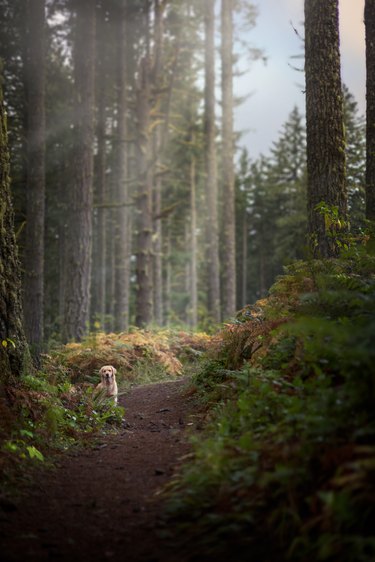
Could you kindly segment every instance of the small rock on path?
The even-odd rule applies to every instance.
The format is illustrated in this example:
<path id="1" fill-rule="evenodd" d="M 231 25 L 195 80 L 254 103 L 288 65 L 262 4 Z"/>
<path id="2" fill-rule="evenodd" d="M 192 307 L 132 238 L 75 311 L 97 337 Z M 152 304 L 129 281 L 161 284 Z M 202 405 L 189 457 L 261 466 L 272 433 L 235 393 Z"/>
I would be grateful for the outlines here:
<path id="1" fill-rule="evenodd" d="M 155 494 L 172 477 L 181 456 L 189 452 L 186 429 L 194 419 L 193 403 L 183 394 L 184 380 L 168 382 L 137 387 L 119 401 L 125 408 L 126 429 L 119 434 L 106 437 L 95 448 L 67 454 L 60 459 L 56 469 L 41 471 L 37 476 L 32 488 L 19 504 L 15 511 L 3 515 L 0 519 L 0 557 L 3 562 L 58 560 L 64 562 L 99 562 L 107 560 L 123 560 L 127 562 L 171 562 L 181 560 L 159 536 L 158 532 L 162 526 L 161 501 Z"/>

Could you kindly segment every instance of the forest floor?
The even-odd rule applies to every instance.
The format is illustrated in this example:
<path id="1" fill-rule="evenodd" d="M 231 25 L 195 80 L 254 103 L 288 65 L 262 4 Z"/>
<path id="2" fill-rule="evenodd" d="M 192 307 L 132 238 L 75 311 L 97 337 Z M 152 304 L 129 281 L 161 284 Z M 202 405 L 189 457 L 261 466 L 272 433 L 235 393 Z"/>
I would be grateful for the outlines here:
<path id="1" fill-rule="evenodd" d="M 166 529 L 163 517 L 163 498 L 157 493 L 172 477 L 185 454 L 189 453 L 188 435 L 199 427 L 199 416 L 195 410 L 194 401 L 185 391 L 186 378 L 172 381 L 136 387 L 118 401 L 125 409 L 125 428 L 117 434 L 105 436 L 92 447 L 69 451 L 58 458 L 54 468 L 39 470 L 17 504 L 10 506 L 6 513 L 0 512 L 0 529 L 1 561 L 6 562 L 51 560 L 91 562 L 110 560 L 125 560 L 129 562 L 181 562 L 182 558 L 162 536 Z"/>

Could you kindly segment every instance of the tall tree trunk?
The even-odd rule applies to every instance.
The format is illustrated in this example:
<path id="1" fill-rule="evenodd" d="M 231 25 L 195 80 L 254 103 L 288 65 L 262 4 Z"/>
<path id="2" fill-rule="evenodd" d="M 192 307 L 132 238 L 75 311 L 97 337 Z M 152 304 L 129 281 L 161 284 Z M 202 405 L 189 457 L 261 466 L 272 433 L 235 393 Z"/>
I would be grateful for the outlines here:
<path id="1" fill-rule="evenodd" d="M 338 0 L 305 0 L 305 56 L 306 90 L 307 148 L 308 198 L 308 221 L 311 246 L 314 256 L 329 257 L 336 255 L 337 246 L 324 216 L 316 209 L 317 205 L 323 202 L 328 205 L 337 207 L 340 218 L 346 218 L 347 207 L 345 187 L 345 148 L 343 118 L 343 103 L 340 67 L 338 10 Z"/>
<path id="2" fill-rule="evenodd" d="M 228 318 L 234 316 L 236 309 L 236 259 L 235 236 L 235 200 L 234 177 L 234 149 L 233 126 L 233 58 L 232 54 L 233 48 L 233 0 L 222 0 L 221 19 L 221 35 L 222 39 L 221 50 L 222 74 L 222 153 L 223 199 L 224 203 L 223 208 L 223 253 L 225 257 L 225 262 L 223 270 L 223 317 Z"/>
<path id="3" fill-rule="evenodd" d="M 89 306 L 91 265 L 93 178 L 94 103 L 94 93 L 95 73 L 94 69 L 95 23 L 95 3 L 90 0 L 75 0 L 76 12 L 76 22 L 74 51 L 75 105 L 75 128 L 74 183 L 71 187 L 69 223 L 67 239 L 66 288 L 63 334 L 64 341 L 75 339 L 79 341 L 86 334 L 89 320 Z"/>
<path id="4" fill-rule="evenodd" d="M 248 304 L 247 297 L 247 292 L 248 270 L 248 229 L 248 217 L 247 212 L 245 207 L 243 215 L 242 234 L 242 287 L 242 291 L 241 306 L 243 307 Z"/>
<path id="5" fill-rule="evenodd" d="M 28 350 L 22 320 L 21 283 L 21 274 L 14 228 L 14 218 L 10 190 L 9 163 L 9 154 L 8 150 L 6 116 L 3 105 L 2 84 L 0 80 L 0 269 L 1 273 L 0 294 L 0 386 L 7 382 L 10 376 L 20 376 L 29 362 Z"/>
<path id="6" fill-rule="evenodd" d="M 163 289 L 162 266 L 162 221 L 159 217 L 161 212 L 162 200 L 162 182 L 160 174 L 157 173 L 154 177 L 154 214 L 156 218 L 154 220 L 154 248 L 153 252 L 154 260 L 154 278 L 153 282 L 154 300 L 154 320 L 158 326 L 163 326 Z"/>
<path id="7" fill-rule="evenodd" d="M 192 153 L 190 165 L 190 215 L 191 219 L 190 224 L 190 313 L 189 322 L 192 329 L 196 329 L 198 322 L 198 297 L 197 288 L 198 284 L 197 269 L 197 226 L 196 203 L 196 157 Z M 191 143 L 194 144 L 194 136 Z"/>
<path id="8" fill-rule="evenodd" d="M 117 44 L 118 54 L 118 65 L 117 130 L 117 144 L 116 148 L 117 162 L 117 193 L 116 202 L 120 205 L 116 211 L 116 224 L 115 251 L 116 260 L 115 271 L 115 330 L 124 331 L 128 329 L 129 323 L 129 294 L 130 272 L 130 250 L 128 236 L 129 209 L 127 205 L 129 200 L 128 193 L 127 138 L 127 61 L 126 12 L 124 6 L 119 6 L 118 40 Z"/>
<path id="9" fill-rule="evenodd" d="M 171 252 L 171 223 L 170 218 L 167 221 L 166 237 L 165 244 L 165 288 L 164 309 L 165 324 L 170 327 L 171 315 L 171 302 L 172 280 Z"/>
<path id="10" fill-rule="evenodd" d="M 162 178 L 160 174 L 160 159 L 162 147 L 166 139 L 161 137 L 166 137 L 167 127 L 162 131 L 160 123 L 154 128 L 153 139 L 153 160 L 155 164 L 153 178 L 154 198 L 153 213 L 155 217 L 153 227 L 153 310 L 154 320 L 158 326 L 163 325 L 163 288 L 162 265 L 162 221 L 159 217 L 161 212 L 162 204 Z M 161 73 L 162 69 L 163 45 L 163 3 L 159 0 L 155 0 L 154 5 L 154 48 L 153 85 L 157 89 L 162 87 Z M 169 106 L 166 109 L 165 124 L 168 120 Z M 156 103 L 161 107 L 161 98 L 159 94 L 159 98 Z"/>
<path id="11" fill-rule="evenodd" d="M 364 16 L 366 35 L 366 218 L 375 222 L 375 0 L 365 0 L 365 7 Z"/>
<path id="12" fill-rule="evenodd" d="M 214 0 L 206 0 L 205 5 L 205 95 L 204 121 L 205 155 L 206 176 L 205 180 L 207 209 L 207 221 L 206 225 L 207 239 L 208 295 L 208 311 L 210 318 L 214 321 L 219 322 L 221 318 L 220 303 L 220 276 L 218 230 L 217 189 L 216 153 L 215 140 L 215 73 L 214 69 L 215 61 L 214 28 Z"/>
<path id="13" fill-rule="evenodd" d="M 136 325 L 141 327 L 149 324 L 152 320 L 153 311 L 152 245 L 152 175 L 150 155 L 150 78 L 150 60 L 146 57 L 141 60 L 139 71 L 139 79 L 137 87 L 137 123 L 138 127 L 137 150 L 137 163 L 139 190 L 137 197 L 138 201 L 139 219 L 137 247 L 137 262 L 136 266 L 137 278 L 136 305 Z"/>
<path id="14" fill-rule="evenodd" d="M 115 211 L 110 208 L 106 214 L 106 309 L 105 330 L 111 332 L 115 330 L 115 324 L 114 320 L 115 316 L 115 269 L 116 265 L 115 252 L 115 238 L 116 226 L 114 217 Z"/>
<path id="15" fill-rule="evenodd" d="M 107 82 L 108 76 L 106 72 L 107 55 L 106 48 L 106 37 L 105 30 L 106 26 L 104 4 L 97 5 L 96 62 L 97 119 L 96 129 L 97 145 L 97 150 L 95 172 L 95 200 L 98 207 L 96 211 L 95 239 L 93 241 L 93 258 L 92 285 L 91 316 L 99 322 L 103 331 L 105 324 L 106 268 L 106 218 L 107 210 L 104 206 L 106 197 L 106 168 L 107 164 L 106 133 L 107 113 L 106 109 L 107 97 Z"/>
<path id="16" fill-rule="evenodd" d="M 42 349 L 44 332 L 44 237 L 45 215 L 45 44 L 44 40 L 45 18 L 45 0 L 27 0 L 26 6 L 28 26 L 27 43 L 26 78 L 27 112 L 27 205 L 25 247 L 24 270 L 24 302 L 25 332 L 34 359 L 39 365 L 39 356 Z"/>

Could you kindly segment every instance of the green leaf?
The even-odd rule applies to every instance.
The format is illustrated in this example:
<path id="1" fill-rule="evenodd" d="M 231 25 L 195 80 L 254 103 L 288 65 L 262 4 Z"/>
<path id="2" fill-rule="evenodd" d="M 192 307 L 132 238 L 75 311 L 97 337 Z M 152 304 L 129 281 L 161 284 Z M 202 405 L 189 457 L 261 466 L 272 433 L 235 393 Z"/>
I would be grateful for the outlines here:
<path id="1" fill-rule="evenodd" d="M 26 448 L 29 454 L 30 458 L 34 459 L 35 458 L 42 462 L 44 461 L 44 457 L 42 453 L 37 449 L 33 446 L 27 446 Z"/>

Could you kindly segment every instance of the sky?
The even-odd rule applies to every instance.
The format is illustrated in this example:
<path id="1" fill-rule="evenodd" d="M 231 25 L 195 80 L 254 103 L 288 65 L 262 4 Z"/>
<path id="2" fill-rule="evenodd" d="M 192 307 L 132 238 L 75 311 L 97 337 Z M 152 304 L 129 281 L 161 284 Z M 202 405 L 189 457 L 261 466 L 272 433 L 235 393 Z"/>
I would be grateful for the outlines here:
<path id="1" fill-rule="evenodd" d="M 258 10 L 257 25 L 246 35 L 246 42 L 263 50 L 267 60 L 266 64 L 259 60 L 251 63 L 244 75 L 235 79 L 234 92 L 236 96 L 249 96 L 244 103 L 235 110 L 234 120 L 235 130 L 244 132 L 238 144 L 247 148 L 251 157 L 255 158 L 261 154 L 267 155 L 273 141 L 277 140 L 282 127 L 296 104 L 304 115 L 305 110 L 304 83 L 304 74 L 291 68 L 290 64 L 303 69 L 303 59 L 290 59 L 296 55 L 303 55 L 303 10 L 304 0 L 255 0 Z M 340 20 L 340 39 L 342 79 L 356 99 L 361 114 L 365 114 L 365 37 L 363 20 L 364 0 L 339 0 Z M 301 37 L 296 34 L 293 28 L 297 30 Z"/>

